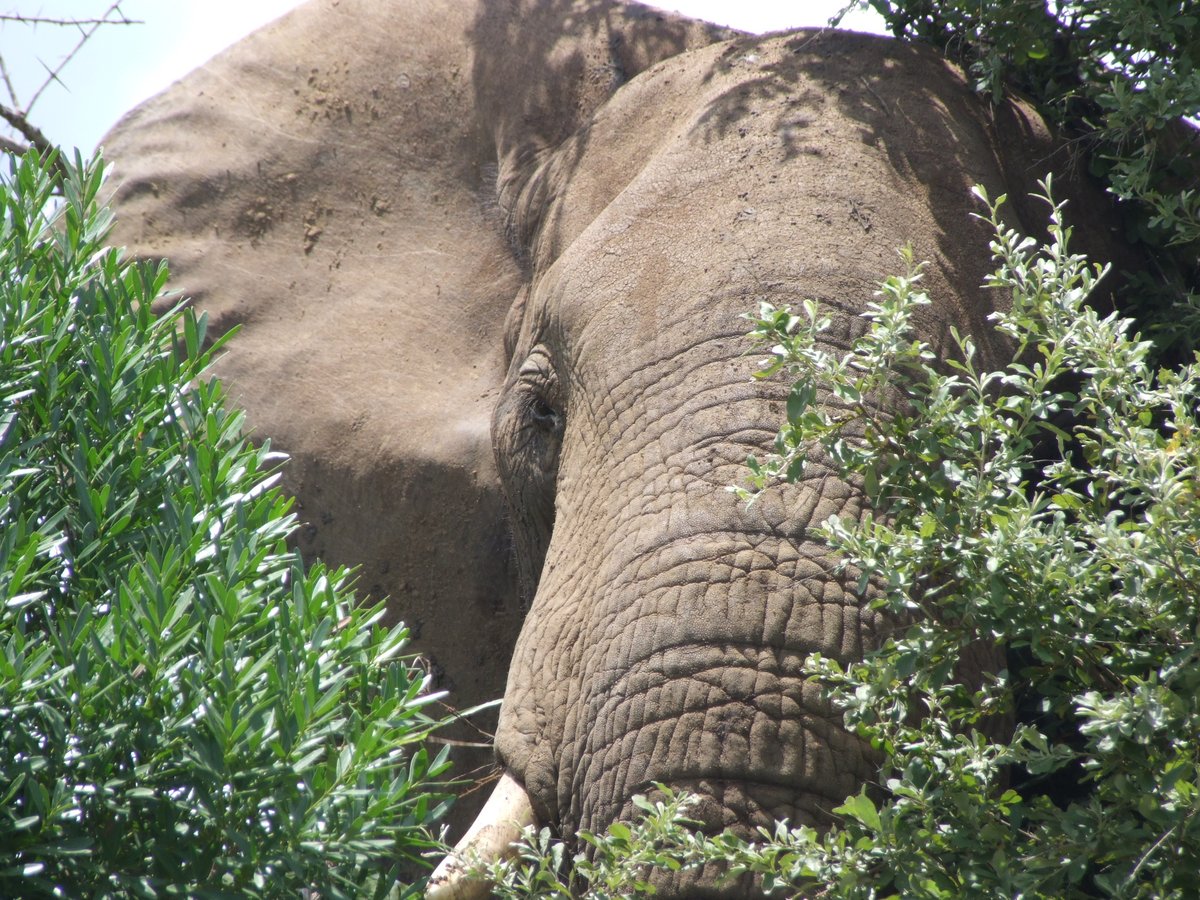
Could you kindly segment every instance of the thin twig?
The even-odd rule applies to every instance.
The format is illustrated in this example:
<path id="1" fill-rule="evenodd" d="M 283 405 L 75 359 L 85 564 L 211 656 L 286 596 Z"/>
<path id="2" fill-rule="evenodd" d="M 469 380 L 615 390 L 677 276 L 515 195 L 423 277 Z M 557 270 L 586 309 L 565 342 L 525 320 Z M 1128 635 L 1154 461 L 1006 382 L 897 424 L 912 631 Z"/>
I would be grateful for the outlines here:
<path id="1" fill-rule="evenodd" d="M 3 56 L 0 54 L 0 76 L 7 88 L 11 102 L 14 107 L 19 107 L 20 103 Z"/>
<path id="2" fill-rule="evenodd" d="M 0 14 L 0 21 L 8 21 L 33 25 L 42 24 L 60 26 L 73 26 L 115 24 L 119 25 L 144 24 L 144 20 L 133 20 L 118 11 L 122 18 L 118 19 L 99 18 L 95 19 L 58 19 L 46 17 L 17 14 Z"/>
<path id="3" fill-rule="evenodd" d="M 110 22 L 114 24 L 121 24 L 127 17 L 119 11 L 122 0 L 115 0 L 98 20 L 88 20 L 92 23 L 88 29 L 81 28 L 81 37 L 75 46 L 50 73 L 50 77 L 38 88 L 25 106 L 24 113 L 28 115 L 41 95 L 50 84 L 58 80 L 58 75 L 73 58 L 99 28 L 103 24 Z M 109 19 L 115 11 L 121 19 Z"/>
<path id="4" fill-rule="evenodd" d="M 863 86 L 877 101 L 885 114 L 889 117 L 892 115 L 889 107 L 883 99 L 873 88 L 865 76 L 860 76 L 860 80 Z"/>

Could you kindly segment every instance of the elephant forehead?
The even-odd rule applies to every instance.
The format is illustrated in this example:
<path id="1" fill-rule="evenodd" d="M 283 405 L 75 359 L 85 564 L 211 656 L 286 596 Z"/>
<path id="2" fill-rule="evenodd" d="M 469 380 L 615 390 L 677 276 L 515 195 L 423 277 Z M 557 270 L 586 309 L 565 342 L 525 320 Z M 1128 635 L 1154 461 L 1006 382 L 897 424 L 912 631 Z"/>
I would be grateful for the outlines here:
<path id="1" fill-rule="evenodd" d="M 579 135 L 546 164 L 560 180 L 535 245 L 534 260 L 544 273 L 533 291 L 540 317 L 572 340 L 636 348 L 679 333 L 681 324 L 700 321 L 717 331 L 746 330 L 739 318 L 759 293 L 791 292 L 856 311 L 863 309 L 880 277 L 897 267 L 896 249 L 911 243 L 918 257 L 932 261 L 925 282 L 949 307 L 930 311 L 941 320 L 972 320 L 975 296 L 988 263 L 986 253 L 963 248 L 964 232 L 972 229 L 969 189 L 972 183 L 1002 184 L 987 134 L 961 77 L 933 57 L 881 39 L 858 35 L 802 33 L 766 39 L 740 39 L 667 59 L 622 87 Z"/>

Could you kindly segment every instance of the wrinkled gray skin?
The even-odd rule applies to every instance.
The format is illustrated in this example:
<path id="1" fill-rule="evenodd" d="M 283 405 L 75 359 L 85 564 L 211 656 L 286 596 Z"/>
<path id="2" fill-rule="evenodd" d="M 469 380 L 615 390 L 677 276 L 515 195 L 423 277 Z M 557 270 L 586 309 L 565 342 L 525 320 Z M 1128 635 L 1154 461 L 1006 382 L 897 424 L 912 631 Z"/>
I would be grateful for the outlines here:
<path id="1" fill-rule="evenodd" d="M 248 411 L 249 425 L 295 457 L 286 484 L 300 499 L 303 549 L 364 566 L 364 585 L 421 629 L 421 646 L 461 706 L 505 691 L 494 747 L 500 763 L 527 787 L 537 819 L 567 836 L 632 814 L 631 797 L 659 781 L 700 794 L 705 821 L 744 829 L 782 819 L 815 824 L 873 773 L 871 757 L 800 674 L 809 652 L 854 661 L 888 632 L 809 530 L 830 515 L 869 516 L 858 490 L 815 464 L 803 484 L 773 490 L 747 510 L 725 488 L 744 479 L 745 457 L 768 450 L 783 413 L 786 384 L 754 382 L 742 316 L 764 298 L 780 305 L 813 296 L 834 313 L 836 344 L 864 326 L 859 314 L 906 242 L 929 264 L 925 282 L 935 301 L 919 319 L 920 336 L 943 348 L 950 326 L 977 335 L 985 362 L 997 355 L 985 319 L 1002 299 L 977 287 L 988 268 L 985 228 L 971 218 L 970 185 L 1010 194 L 1015 225 L 1042 218 L 1018 200 L 1046 170 L 1066 167 L 1038 119 L 1014 101 L 990 109 L 974 99 L 963 77 L 929 52 L 866 35 L 804 32 L 755 39 L 613 2 L 378 2 L 317 0 L 239 45 L 125 119 L 106 143 L 119 175 L 120 239 L 141 255 L 168 255 L 182 287 L 223 326 L 244 325 L 218 369 Z M 1098 227 L 1092 246 L 1102 246 L 1108 210 L 1064 177 L 1076 217 Z M 663 881 L 665 895 L 701 896 L 700 886 Z"/>

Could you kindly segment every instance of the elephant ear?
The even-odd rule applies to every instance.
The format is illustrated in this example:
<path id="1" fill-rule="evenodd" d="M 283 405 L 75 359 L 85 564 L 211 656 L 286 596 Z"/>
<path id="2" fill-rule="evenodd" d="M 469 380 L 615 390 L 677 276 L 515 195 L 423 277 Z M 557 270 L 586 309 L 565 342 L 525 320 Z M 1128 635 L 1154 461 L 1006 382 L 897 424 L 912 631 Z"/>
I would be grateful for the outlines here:
<path id="1" fill-rule="evenodd" d="M 467 705 L 502 695 L 509 655 L 522 619 L 489 434 L 491 408 L 504 373 L 503 325 L 507 311 L 525 287 L 521 247 L 512 247 L 496 193 L 497 171 L 517 173 L 528 160 L 572 134 L 625 76 L 720 33 L 680 19 L 608 3 L 480 2 L 379 3 L 374 0 L 321 0 L 302 7 L 233 47 L 124 118 L 103 144 L 117 175 L 115 240 L 140 257 L 168 258 L 176 286 L 210 317 L 210 334 L 241 326 L 215 368 L 257 437 L 290 454 L 284 486 L 297 497 L 302 552 L 361 567 L 360 589 L 391 598 L 390 611 L 411 625 L 456 704 Z"/>
<path id="2" fill-rule="evenodd" d="M 175 287 L 209 315 L 210 335 L 241 327 L 215 368 L 257 438 L 290 455 L 284 485 L 298 500 L 299 544 L 305 555 L 360 567 L 359 590 L 392 598 L 392 612 L 412 625 L 464 704 L 495 694 L 520 622 L 489 438 L 490 401 L 504 366 L 497 336 L 521 279 L 484 188 L 493 154 L 473 123 L 470 57 L 462 36 L 470 26 L 470 9 L 449 2 L 427 17 L 413 14 L 432 5 L 346 1 L 310 3 L 237 44 L 125 117 L 103 143 L 117 182 L 115 240 L 138 256 L 169 259 Z M 494 646 L 464 648 L 462 623 L 487 619 Z"/>

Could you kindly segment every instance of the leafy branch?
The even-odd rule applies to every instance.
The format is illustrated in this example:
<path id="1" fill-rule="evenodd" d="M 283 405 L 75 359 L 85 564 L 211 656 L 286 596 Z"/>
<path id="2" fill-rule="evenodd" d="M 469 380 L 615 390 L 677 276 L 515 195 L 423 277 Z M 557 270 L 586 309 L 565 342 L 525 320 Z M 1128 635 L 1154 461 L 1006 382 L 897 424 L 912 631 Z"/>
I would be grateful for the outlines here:
<path id="1" fill-rule="evenodd" d="M 1032 100 L 1067 140 L 1083 169 L 1116 196 L 1125 218 L 1126 239 L 1148 256 L 1145 272 L 1129 274 L 1124 310 L 1150 329 L 1166 359 L 1185 363 L 1200 342 L 1200 189 L 1200 9 L 1193 3 L 1150 3 L 1145 0 L 1065 0 L 1051 4 L 1018 0 L 979 4 L 977 0 L 855 0 L 846 7 L 870 7 L 881 15 L 897 37 L 928 43 L 964 66 L 973 78 L 977 90 L 996 100 L 1014 91 Z"/>

